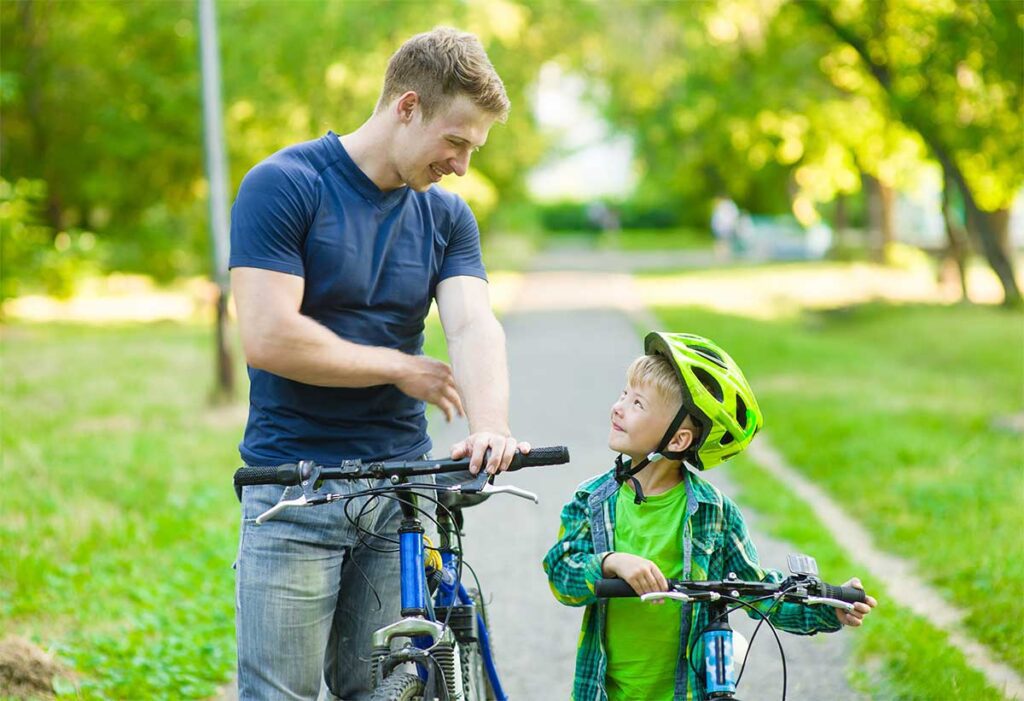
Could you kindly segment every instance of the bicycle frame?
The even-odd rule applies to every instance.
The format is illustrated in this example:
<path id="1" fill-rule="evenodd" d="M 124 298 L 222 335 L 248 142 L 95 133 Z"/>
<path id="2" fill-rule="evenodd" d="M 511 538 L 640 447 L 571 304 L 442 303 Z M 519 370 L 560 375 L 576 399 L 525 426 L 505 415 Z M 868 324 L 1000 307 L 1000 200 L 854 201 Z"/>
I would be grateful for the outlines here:
<path id="1" fill-rule="evenodd" d="M 391 659 L 382 662 L 392 669 L 400 662 L 416 661 L 418 675 L 426 680 L 428 671 L 419 657 L 427 655 L 430 648 L 438 643 L 450 645 L 455 651 L 452 687 L 462 689 L 461 667 L 459 655 L 458 637 L 451 626 L 444 625 L 435 614 L 436 609 L 451 609 L 454 605 L 471 606 L 476 620 L 476 633 L 485 669 L 496 699 L 504 701 L 508 698 L 503 690 L 492 654 L 485 621 L 465 587 L 458 579 L 458 566 L 461 555 L 451 546 L 451 530 L 454 526 L 450 515 L 444 507 L 439 508 L 438 518 L 441 540 L 440 547 L 442 563 L 440 581 L 432 599 L 428 587 L 422 524 L 417 516 L 418 496 L 409 490 L 398 496 L 404 517 L 399 532 L 401 607 L 402 619 L 376 631 L 371 640 L 376 650 L 389 649 L 394 638 L 408 638 L 421 654 L 407 648 L 398 655 L 388 655 Z M 391 670 L 380 669 L 385 674 Z"/>

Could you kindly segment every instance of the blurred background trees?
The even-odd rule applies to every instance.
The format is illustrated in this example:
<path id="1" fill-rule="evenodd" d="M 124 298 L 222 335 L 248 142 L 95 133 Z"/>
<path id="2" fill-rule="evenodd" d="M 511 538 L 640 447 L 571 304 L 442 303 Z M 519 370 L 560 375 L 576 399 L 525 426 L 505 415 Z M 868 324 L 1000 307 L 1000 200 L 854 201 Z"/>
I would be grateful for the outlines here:
<path id="1" fill-rule="evenodd" d="M 636 187 L 614 198 L 624 227 L 687 226 L 705 229 L 714 197 L 728 196 L 753 215 L 791 215 L 806 227 L 822 219 L 838 230 L 868 229 L 867 254 L 882 259 L 896 235 L 893 214 L 897 193 L 927 188 L 947 196 L 927 204 L 947 221 L 947 254 L 962 264 L 973 246 L 999 276 L 1008 302 L 1019 302 L 1008 230 L 1010 208 L 1022 187 L 1022 91 L 1024 8 L 1021 2 L 721 0 L 703 3 L 519 3 L 503 0 L 463 3 L 326 2 L 281 3 L 239 0 L 218 5 L 232 193 L 249 167 L 283 145 L 357 127 L 374 107 L 387 58 L 404 38 L 442 23 L 477 32 L 506 83 L 514 108 L 508 123 L 495 129 L 466 179 L 445 183 L 468 198 L 488 231 L 537 220 L 520 214 L 538 209 L 527 178 L 532 168 L 566 153 L 565 136 L 543 128 L 535 109 L 539 74 L 551 66 L 579 81 L 612 134 L 629 137 Z M 164 280 L 209 269 L 205 181 L 202 163 L 197 22 L 193 3 L 16 0 L 0 4 L 0 86 L 2 173 L 0 192 L 5 297 L 37 287 L 66 292 L 80 269 L 140 271 Z"/>

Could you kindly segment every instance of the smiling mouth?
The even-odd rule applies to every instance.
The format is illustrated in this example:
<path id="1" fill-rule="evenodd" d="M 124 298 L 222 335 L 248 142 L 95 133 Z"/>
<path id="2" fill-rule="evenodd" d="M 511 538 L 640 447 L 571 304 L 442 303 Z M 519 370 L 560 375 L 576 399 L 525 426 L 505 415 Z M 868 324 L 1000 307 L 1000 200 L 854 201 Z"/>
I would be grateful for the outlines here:
<path id="1" fill-rule="evenodd" d="M 616 423 L 612 422 L 611 426 L 613 430 L 620 432 L 624 432 L 624 429 L 618 425 Z"/>
<path id="2" fill-rule="evenodd" d="M 434 165 L 430 165 L 430 169 L 436 182 L 436 181 L 440 181 L 442 177 L 446 174 Z"/>

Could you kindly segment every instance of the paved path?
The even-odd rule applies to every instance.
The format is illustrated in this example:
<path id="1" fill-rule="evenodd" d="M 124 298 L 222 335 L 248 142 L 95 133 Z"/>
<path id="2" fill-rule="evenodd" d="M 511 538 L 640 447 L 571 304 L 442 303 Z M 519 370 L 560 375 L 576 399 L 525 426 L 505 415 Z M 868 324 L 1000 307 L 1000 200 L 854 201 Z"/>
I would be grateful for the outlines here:
<path id="1" fill-rule="evenodd" d="M 509 497 L 495 498 L 467 512 L 467 554 L 494 603 L 490 616 L 506 688 L 513 699 L 540 701 L 568 699 L 582 610 L 561 606 L 551 595 L 539 563 L 557 533 L 560 507 L 580 481 L 609 467 L 614 456 L 606 447 L 609 406 L 622 387 L 626 364 L 640 352 L 640 334 L 631 320 L 639 310 L 625 276 L 557 275 L 546 273 L 529 275 L 503 320 L 507 336 L 512 387 L 511 418 L 516 435 L 537 445 L 564 444 L 570 447 L 572 463 L 564 467 L 523 471 L 500 480 L 533 490 L 541 496 L 540 506 Z M 789 674 L 789 698 L 841 701 L 860 698 L 845 685 L 844 665 L 848 641 L 841 635 L 802 637 L 783 637 Z M 780 698 L 782 681 L 778 653 L 769 631 L 762 629 L 741 688 L 749 700 Z M 765 565 L 785 569 L 785 555 L 794 549 L 758 533 L 756 515 L 748 514 Z M 440 454 L 465 434 L 464 424 L 432 425 L 436 453 Z M 725 491 L 730 492 L 727 467 L 709 473 Z M 734 616 L 736 628 L 750 630 L 746 617 Z"/>

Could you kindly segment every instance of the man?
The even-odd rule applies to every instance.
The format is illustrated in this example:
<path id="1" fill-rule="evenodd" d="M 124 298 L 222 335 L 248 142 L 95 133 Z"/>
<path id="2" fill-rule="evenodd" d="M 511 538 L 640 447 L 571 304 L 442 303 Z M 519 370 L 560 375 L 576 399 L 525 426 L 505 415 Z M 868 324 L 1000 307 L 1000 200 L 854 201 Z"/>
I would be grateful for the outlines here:
<path id="1" fill-rule="evenodd" d="M 249 419 L 239 451 L 247 464 L 271 465 L 307 459 L 334 465 L 345 459 L 412 459 L 429 452 L 424 402 L 438 406 L 447 419 L 466 414 L 471 435 L 451 448 L 452 458 L 471 457 L 471 472 L 505 470 L 516 449 L 530 450 L 511 436 L 507 420 L 508 384 L 503 332 L 491 309 L 475 219 L 461 198 L 433 187 L 444 175 L 465 175 L 473 151 L 484 145 L 493 122 L 505 120 L 510 105 L 501 81 L 475 36 L 441 28 L 411 38 L 391 57 L 376 110 L 358 130 L 340 137 L 331 132 L 319 139 L 282 150 L 255 166 L 244 179 L 232 212 L 232 283 L 251 384 Z M 398 555 L 364 544 L 345 515 L 345 502 L 295 510 L 256 529 L 251 520 L 281 497 L 281 486 L 245 487 L 237 579 L 237 621 L 240 699 L 316 699 L 323 679 L 335 697 L 365 698 L 369 685 L 369 638 L 373 630 L 398 618 Z M 422 355 L 422 331 L 432 298 L 436 299 L 453 367 Z M 392 499 L 363 508 L 360 499 L 349 510 L 363 528 L 393 535 L 401 515 Z M 340 481 L 329 483 L 330 491 L 354 491 L 363 487 Z"/>

